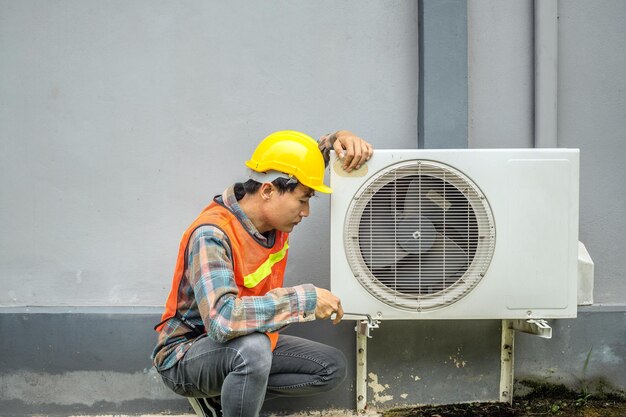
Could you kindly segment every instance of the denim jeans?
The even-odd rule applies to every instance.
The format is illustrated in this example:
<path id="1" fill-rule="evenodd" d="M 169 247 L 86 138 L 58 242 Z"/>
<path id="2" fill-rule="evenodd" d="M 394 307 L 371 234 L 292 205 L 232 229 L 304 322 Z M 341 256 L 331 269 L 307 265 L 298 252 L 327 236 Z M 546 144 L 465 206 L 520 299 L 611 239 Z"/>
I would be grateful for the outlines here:
<path id="1" fill-rule="evenodd" d="M 276 349 L 271 352 L 269 338 L 263 333 L 254 333 L 222 343 L 216 342 L 205 336 L 196 340 L 184 356 L 174 367 L 160 373 L 166 385 L 178 394 L 189 397 L 211 397 L 220 396 L 224 417 L 254 417 L 258 416 L 264 400 L 282 396 L 304 396 L 332 390 L 346 377 L 346 359 L 342 352 L 330 346 L 289 335 L 280 335 Z"/>

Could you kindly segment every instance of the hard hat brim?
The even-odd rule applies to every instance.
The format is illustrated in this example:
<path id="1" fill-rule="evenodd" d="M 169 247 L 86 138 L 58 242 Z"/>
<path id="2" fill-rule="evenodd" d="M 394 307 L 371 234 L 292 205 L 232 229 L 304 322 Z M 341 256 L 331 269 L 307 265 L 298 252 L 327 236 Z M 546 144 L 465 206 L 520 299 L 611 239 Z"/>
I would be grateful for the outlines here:
<path id="1" fill-rule="evenodd" d="M 313 187 L 309 186 L 311 188 L 322 193 L 329 194 L 330 194 L 334 191 L 331 188 L 323 184 L 320 185 L 315 187 Z M 302 184 L 307 186 L 309 185 L 304 184 Z"/>

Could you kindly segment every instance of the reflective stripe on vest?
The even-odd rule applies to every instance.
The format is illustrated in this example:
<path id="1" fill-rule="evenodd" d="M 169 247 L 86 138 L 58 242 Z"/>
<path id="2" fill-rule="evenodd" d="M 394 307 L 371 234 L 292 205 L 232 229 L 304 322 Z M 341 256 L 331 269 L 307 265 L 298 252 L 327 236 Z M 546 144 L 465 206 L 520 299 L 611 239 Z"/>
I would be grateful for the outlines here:
<path id="1" fill-rule="evenodd" d="M 278 252 L 269 255 L 268 259 L 255 271 L 245 276 L 244 277 L 244 286 L 247 288 L 252 288 L 256 286 L 269 275 L 272 271 L 273 265 L 283 260 L 286 254 L 289 247 L 287 240 L 282 249 Z"/>

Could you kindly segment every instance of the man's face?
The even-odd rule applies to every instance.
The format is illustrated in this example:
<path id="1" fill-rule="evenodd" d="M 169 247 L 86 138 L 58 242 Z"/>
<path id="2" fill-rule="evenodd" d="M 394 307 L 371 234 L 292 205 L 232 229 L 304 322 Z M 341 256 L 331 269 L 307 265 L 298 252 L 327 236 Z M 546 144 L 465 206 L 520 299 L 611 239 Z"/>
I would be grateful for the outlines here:
<path id="1" fill-rule="evenodd" d="M 293 192 L 287 192 L 280 194 L 277 189 L 274 189 L 270 207 L 268 211 L 268 218 L 274 229 L 286 232 L 291 232 L 296 225 L 305 217 L 309 216 L 309 200 L 314 194 L 313 190 L 299 183 L 297 187 Z"/>

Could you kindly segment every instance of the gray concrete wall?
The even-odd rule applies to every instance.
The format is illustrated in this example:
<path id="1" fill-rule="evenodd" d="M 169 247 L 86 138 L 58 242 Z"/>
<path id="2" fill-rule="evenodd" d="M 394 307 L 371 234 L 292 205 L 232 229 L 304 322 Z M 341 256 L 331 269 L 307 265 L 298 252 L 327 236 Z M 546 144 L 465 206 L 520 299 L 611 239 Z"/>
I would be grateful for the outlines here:
<path id="1" fill-rule="evenodd" d="M 1 306 L 108 306 L 161 305 L 166 295 L 181 232 L 207 201 L 245 173 L 243 163 L 263 136 L 279 129 L 299 129 L 315 136 L 342 128 L 350 128 L 379 147 L 415 147 L 417 116 L 417 11 L 414 2 L 275 2 L 270 8 L 262 2 L 191 1 L 184 4 L 161 1 L 62 1 L 53 3 L 0 1 L 0 136 L 2 140 L 0 186 L 3 210 L 0 220 Z M 304 244 L 304 253 L 317 253 L 307 265 L 308 276 L 297 275 L 296 280 L 309 280 L 328 275 L 327 254 Z M 325 228 L 327 200 L 320 198 L 304 234 Z"/>
<path id="2" fill-rule="evenodd" d="M 617 0 L 599 2 L 565 1 L 559 4 L 559 29 L 558 142 L 560 147 L 573 147 L 581 149 L 581 183 L 580 240 L 584 242 L 595 263 L 595 303 L 624 306 L 626 302 L 626 258 L 624 254 L 626 247 L 626 170 L 624 161 L 626 157 L 626 60 L 626 2 Z"/>
<path id="3" fill-rule="evenodd" d="M 184 410 L 187 403 L 167 392 L 151 370 L 148 357 L 156 338 L 151 330 L 167 295 L 181 232 L 212 197 L 245 173 L 243 164 L 261 138 L 276 129 L 299 129 L 315 136 L 348 127 L 378 147 L 415 148 L 417 141 L 417 88 L 418 82 L 417 5 L 414 1 L 278 2 L 228 2 L 99 1 L 19 2 L 1 0 L 0 5 L 0 196 L 3 208 L 0 217 L 0 305 L 2 352 L 0 359 L 0 413 L 98 413 L 102 412 Z M 312 282 L 320 286 L 329 286 L 328 199 L 322 195 L 313 202 L 312 215 L 293 235 L 287 284 Z M 311 337 L 341 346 L 354 343 L 349 322 L 336 328 L 327 323 L 315 323 L 305 328 Z M 352 406 L 351 381 L 338 393 L 295 406 Z M 150 307 L 142 313 L 126 307 Z M 87 395 L 85 387 L 99 387 Z"/>
<path id="4" fill-rule="evenodd" d="M 533 146 L 533 47 L 533 1 L 468 0 L 468 103 L 468 145 L 473 148 L 525 148 Z"/>
<path id="5" fill-rule="evenodd" d="M 273 2 L 271 8 L 262 2 L 109 2 L 64 0 L 52 3 L 0 0 L 0 229 L 0 410 L 2 415 L 132 413 L 188 410 L 187 404 L 164 388 L 147 359 L 156 337 L 152 329 L 169 286 L 179 235 L 210 197 L 244 174 L 242 165 L 261 136 L 279 128 L 297 128 L 315 135 L 348 127 L 380 148 L 415 148 L 418 132 L 451 132 L 439 142 L 434 133 L 421 145 L 427 147 L 466 147 L 462 125 L 442 126 L 432 108 L 418 116 L 418 3 L 413 1 Z M 626 2 L 602 0 L 589 7 L 584 0 L 560 2 L 559 146 L 581 147 L 581 237 L 596 262 L 596 307 L 583 309 L 578 319 L 553 322 L 555 336 L 551 342 L 527 336 L 517 337 L 517 376 L 577 384 L 586 353 L 592 351 L 588 374 L 625 390 L 626 329 L 623 269 L 624 178 L 619 162 L 626 154 L 622 131 L 626 131 L 624 88 L 624 28 Z M 466 80 L 469 147 L 532 147 L 532 1 L 473 0 L 445 3 L 449 17 L 435 0 L 422 1 L 423 17 L 455 21 L 466 13 L 468 72 L 441 72 L 456 84 Z M 385 322 L 370 341 L 369 392 L 372 406 L 498 399 L 500 322 L 488 321 Z M 308 282 L 329 286 L 328 201 L 321 195 L 313 204 L 313 214 L 294 234 L 287 279 L 289 284 Z M 310 399 L 269 402 L 265 411 L 354 407 L 354 371 L 335 392 Z M 336 345 L 345 351 L 353 368 L 354 336 L 351 322 L 336 327 L 315 321 L 286 331 Z M 435 46 L 440 42 L 463 52 L 463 38 L 453 44 L 445 25 L 425 25 L 423 59 L 446 60 Z M 457 121 L 463 95 L 430 72 L 419 87 L 439 103 L 454 102 Z M 422 69 L 437 70 L 423 62 Z"/>

